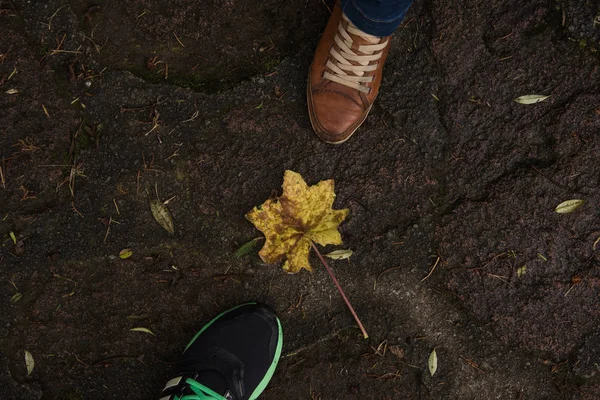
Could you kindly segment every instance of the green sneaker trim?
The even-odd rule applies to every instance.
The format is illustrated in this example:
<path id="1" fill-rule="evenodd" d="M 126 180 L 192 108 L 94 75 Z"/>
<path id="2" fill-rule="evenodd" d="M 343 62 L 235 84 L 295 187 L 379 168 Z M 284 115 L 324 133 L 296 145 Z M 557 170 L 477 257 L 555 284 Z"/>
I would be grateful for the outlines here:
<path id="1" fill-rule="evenodd" d="M 184 350 L 183 354 L 203 332 L 216 321 L 224 315 L 234 310 L 244 306 L 255 304 L 258 304 L 255 302 L 248 302 L 250 303 L 245 303 L 232 308 L 221 313 L 214 318 L 209 322 L 193 337 Z"/>
<path id="2" fill-rule="evenodd" d="M 283 332 L 281 323 L 278 317 L 276 316 L 278 327 L 278 342 L 275 353 L 274 358 L 271 365 L 267 371 L 264 377 L 256 388 L 250 396 L 248 400 L 255 400 L 265 389 L 274 374 L 276 368 L 278 363 L 281 356 L 283 343 Z"/>
<path id="3" fill-rule="evenodd" d="M 226 398 L 207 387 L 190 378 L 187 378 L 186 382 L 191 390 L 196 394 L 194 395 L 185 395 L 179 400 L 226 400 Z"/>

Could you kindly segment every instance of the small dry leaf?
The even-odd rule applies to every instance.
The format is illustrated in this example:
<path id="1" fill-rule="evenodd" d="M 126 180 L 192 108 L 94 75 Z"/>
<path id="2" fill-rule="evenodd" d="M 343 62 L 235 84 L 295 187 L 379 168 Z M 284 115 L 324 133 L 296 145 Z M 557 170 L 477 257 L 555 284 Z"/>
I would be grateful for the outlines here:
<path id="1" fill-rule="evenodd" d="M 143 327 L 134 327 L 136 328 L 131 328 L 130 331 L 141 332 L 147 333 L 152 335 L 155 336 L 156 336 L 150 329 Z"/>
<path id="2" fill-rule="evenodd" d="M 353 254 L 353 251 L 349 249 L 345 250 L 336 250 L 324 255 L 325 256 L 330 258 L 334 260 L 338 260 L 347 259 Z"/>
<path id="3" fill-rule="evenodd" d="M 438 364 L 436 350 L 434 349 L 431 353 L 428 360 L 428 366 L 431 376 L 432 376 L 436 373 Z"/>
<path id="4" fill-rule="evenodd" d="M 284 94 L 279 86 L 275 86 L 274 90 L 274 94 L 279 98 L 281 98 L 283 95 Z"/>
<path id="5" fill-rule="evenodd" d="M 168 232 L 172 235 L 174 234 L 174 225 L 170 214 L 166 206 L 161 202 L 157 200 L 153 199 L 150 202 L 151 211 L 153 216 L 160 226 L 164 228 Z"/>
<path id="6" fill-rule="evenodd" d="M 122 259 L 126 259 L 130 257 L 133 253 L 131 249 L 129 248 L 127 248 L 120 251 L 119 256 Z"/>
<path id="7" fill-rule="evenodd" d="M 596 250 L 596 248 L 598 244 L 600 241 L 600 237 L 598 237 L 595 241 L 593 245 L 593 250 Z"/>
<path id="8" fill-rule="evenodd" d="M 27 376 L 29 376 L 32 372 L 34 368 L 35 364 L 32 354 L 28 351 L 26 350 L 24 351 L 25 355 L 25 360 L 27 371 Z"/>
<path id="9" fill-rule="evenodd" d="M 570 213 L 574 211 L 582 205 L 583 205 L 585 201 L 577 199 L 572 199 L 574 200 L 568 200 L 561 203 L 555 208 L 555 212 L 558 213 L 564 214 L 565 213 Z"/>
<path id="10" fill-rule="evenodd" d="M 525 264 L 517 269 L 517 275 L 520 279 L 525 273 L 526 275 L 527 270 L 527 266 Z"/>
<path id="11" fill-rule="evenodd" d="M 9 234 L 9 235 L 13 241 L 15 245 L 17 242 L 17 241 L 15 233 L 11 231 Z"/>
<path id="12" fill-rule="evenodd" d="M 538 103 L 544 101 L 551 96 L 539 95 L 523 95 L 513 100 L 516 102 L 522 104 L 533 104 Z"/>
<path id="13" fill-rule="evenodd" d="M 22 293 L 18 293 L 20 292 L 16 293 L 11 297 L 10 302 L 12 304 L 14 304 L 21 300 L 22 296 Z"/>
<path id="14" fill-rule="evenodd" d="M 403 348 L 398 345 L 391 345 L 393 346 L 389 346 L 388 349 L 391 353 L 399 359 L 403 359 L 405 356 L 405 352 Z"/>
<path id="15" fill-rule="evenodd" d="M 18 90 L 13 88 L 14 89 L 10 89 L 6 91 L 5 92 L 5 93 L 11 95 L 19 93 L 19 91 Z"/>

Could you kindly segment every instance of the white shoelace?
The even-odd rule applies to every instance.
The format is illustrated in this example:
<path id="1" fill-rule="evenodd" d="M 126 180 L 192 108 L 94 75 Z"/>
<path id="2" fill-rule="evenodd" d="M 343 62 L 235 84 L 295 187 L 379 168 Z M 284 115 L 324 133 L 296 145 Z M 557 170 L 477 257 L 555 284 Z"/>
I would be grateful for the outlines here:
<path id="1" fill-rule="evenodd" d="M 329 69 L 324 72 L 324 78 L 358 90 L 365 93 L 370 93 L 370 88 L 365 84 L 372 82 L 376 76 L 365 76 L 365 72 L 375 71 L 378 67 L 377 63 L 369 65 L 372 61 L 378 61 L 382 56 L 382 50 L 388 45 L 388 39 L 380 44 L 381 38 L 364 33 L 351 23 L 347 17 L 343 14 L 343 18 L 348 24 L 345 29 L 343 21 L 340 22 L 337 33 L 334 40 L 339 48 L 339 52 L 332 46 L 326 66 Z M 369 43 L 368 45 L 359 45 L 356 54 L 352 49 L 353 40 L 351 35 L 357 36 L 363 39 Z"/>

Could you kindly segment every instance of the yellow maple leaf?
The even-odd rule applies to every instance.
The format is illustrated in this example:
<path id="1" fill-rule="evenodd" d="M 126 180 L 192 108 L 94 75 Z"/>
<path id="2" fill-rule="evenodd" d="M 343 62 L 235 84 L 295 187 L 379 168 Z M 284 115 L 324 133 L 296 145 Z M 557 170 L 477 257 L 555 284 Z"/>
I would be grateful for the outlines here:
<path id="1" fill-rule="evenodd" d="M 324 246 L 328 244 L 338 245 L 343 243 L 338 228 L 339 224 L 344 220 L 349 211 L 348 209 L 333 210 L 332 207 L 335 197 L 333 180 L 322 181 L 315 185 L 309 187 L 300 174 L 286 169 L 284 176 L 282 197 L 267 200 L 265 203 L 246 214 L 246 218 L 259 230 L 265 235 L 266 242 L 258 254 L 265 263 L 276 263 L 286 258 L 283 268 L 286 272 L 296 273 L 303 269 L 312 270 L 308 258 L 312 241 Z"/>

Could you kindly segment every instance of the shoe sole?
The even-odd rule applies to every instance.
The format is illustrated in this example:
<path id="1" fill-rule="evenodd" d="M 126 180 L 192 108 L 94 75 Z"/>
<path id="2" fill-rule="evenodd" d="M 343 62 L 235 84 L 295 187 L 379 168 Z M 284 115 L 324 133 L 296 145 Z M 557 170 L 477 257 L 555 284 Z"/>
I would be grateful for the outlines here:
<path id="1" fill-rule="evenodd" d="M 310 90 L 310 70 L 309 70 L 307 82 L 307 102 L 309 117 L 313 130 L 318 137 L 326 143 L 336 145 L 345 143 L 356 131 L 363 124 L 367 117 L 374 103 L 375 99 L 374 97 L 373 101 L 358 124 L 350 133 L 347 137 L 342 140 L 333 142 L 324 139 L 318 134 L 315 126 L 316 122 L 316 116 L 314 115 L 314 111 L 312 107 L 313 102 L 312 98 L 312 94 Z"/>
<path id="2" fill-rule="evenodd" d="M 278 317 L 273 313 L 277 322 L 278 328 L 278 344 L 277 344 L 273 360 L 264 377 L 259 383 L 248 399 L 249 400 L 255 400 L 265 389 L 272 378 L 281 356 L 283 343 L 283 332 L 281 323 Z M 201 334 L 210 326 L 224 315 L 239 308 L 250 305 L 256 305 L 256 302 L 249 302 L 236 306 L 221 313 L 215 317 L 205 325 L 203 327 L 191 340 L 185 348 L 184 353 Z"/>

